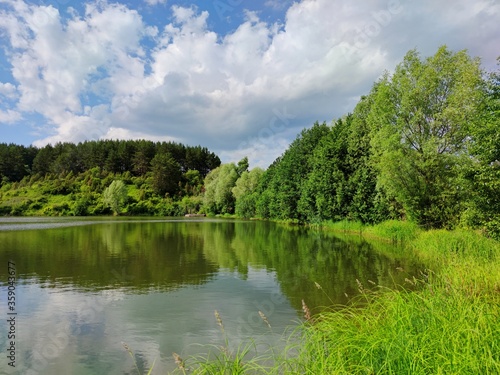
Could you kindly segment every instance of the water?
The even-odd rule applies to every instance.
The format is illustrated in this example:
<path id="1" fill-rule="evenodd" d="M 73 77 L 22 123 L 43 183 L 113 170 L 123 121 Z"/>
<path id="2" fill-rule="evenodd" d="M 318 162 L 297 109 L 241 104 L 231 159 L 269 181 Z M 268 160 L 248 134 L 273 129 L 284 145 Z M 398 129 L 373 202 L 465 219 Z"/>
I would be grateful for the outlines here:
<path id="1" fill-rule="evenodd" d="M 377 249 L 362 240 L 344 240 L 327 233 L 320 233 L 300 228 L 288 228 L 266 222 L 198 219 L 155 220 L 151 219 L 117 218 L 8 218 L 0 220 L 0 250 L 1 320 L 7 320 L 7 281 L 8 261 L 14 261 L 16 269 L 16 368 L 10 368 L 5 354 L 9 346 L 6 325 L 0 325 L 0 368 L 8 374 L 137 374 L 134 363 L 122 343 L 133 349 L 139 370 L 145 374 L 154 362 L 154 374 L 165 374 L 175 368 L 172 352 L 179 353 L 182 357 L 204 354 L 228 340 L 233 350 L 255 339 L 259 351 L 267 345 L 281 346 L 283 332 L 302 319 L 301 299 L 312 309 L 336 303 L 346 303 L 358 290 L 357 279 L 369 287 L 369 281 L 386 286 L 404 283 L 404 277 L 418 267 L 410 260 L 406 260 L 394 249 Z M 215 309 L 219 312 L 225 328 L 225 338 L 214 316 Z M 272 326 L 270 331 L 257 312 L 264 312 Z"/>

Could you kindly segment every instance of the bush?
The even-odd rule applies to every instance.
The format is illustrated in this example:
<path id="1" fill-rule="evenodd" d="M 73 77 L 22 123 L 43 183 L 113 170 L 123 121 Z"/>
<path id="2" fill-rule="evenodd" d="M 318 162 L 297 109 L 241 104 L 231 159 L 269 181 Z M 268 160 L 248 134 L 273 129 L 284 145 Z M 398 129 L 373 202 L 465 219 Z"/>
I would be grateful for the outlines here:
<path id="1" fill-rule="evenodd" d="M 127 206 L 127 213 L 130 215 L 136 216 L 147 215 L 154 215 L 154 208 L 149 202 L 145 201 L 140 201 L 136 203 L 133 203 Z"/>
<path id="2" fill-rule="evenodd" d="M 89 207 L 91 203 L 89 198 L 85 197 L 78 199 L 75 203 L 73 207 L 73 212 L 74 216 L 87 216 L 89 213 Z"/>
<path id="3" fill-rule="evenodd" d="M 183 216 L 184 214 L 184 209 L 180 203 L 175 201 L 167 200 L 156 205 L 155 210 L 155 214 L 159 216 Z"/>
<path id="4" fill-rule="evenodd" d="M 236 201 L 235 210 L 236 215 L 240 217 L 247 218 L 251 218 L 256 216 L 256 203 L 257 199 L 255 194 L 251 194 L 247 195 L 244 195 Z"/>
<path id="5" fill-rule="evenodd" d="M 9 205 L 4 205 L 6 206 L 0 206 L 0 215 L 6 216 L 11 214 L 13 207 Z"/>
<path id="6" fill-rule="evenodd" d="M 99 202 L 94 206 L 89 208 L 89 215 L 108 215 L 112 214 L 112 213 L 111 209 L 103 204 L 103 202 Z"/>
<path id="7" fill-rule="evenodd" d="M 66 203 L 58 204 L 53 204 L 45 207 L 42 212 L 43 215 L 52 216 L 62 216 L 69 215 L 71 211 L 70 210 L 69 204 L 65 202 Z"/>

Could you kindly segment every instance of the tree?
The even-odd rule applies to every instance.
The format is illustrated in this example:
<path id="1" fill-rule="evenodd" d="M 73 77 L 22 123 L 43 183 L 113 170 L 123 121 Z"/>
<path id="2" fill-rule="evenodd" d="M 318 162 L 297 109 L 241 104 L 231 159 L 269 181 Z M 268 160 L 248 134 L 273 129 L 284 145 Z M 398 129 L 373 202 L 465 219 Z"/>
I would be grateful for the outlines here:
<path id="1" fill-rule="evenodd" d="M 33 162 L 28 160 L 27 149 L 23 146 L 16 145 L 12 143 L 10 144 L 1 143 L 0 146 L 0 178 L 5 177 L 10 181 L 19 181 L 23 179 L 23 177 L 29 175 L 31 163 Z"/>
<path id="2" fill-rule="evenodd" d="M 243 175 L 241 174 L 248 171 L 249 165 L 248 159 L 246 156 L 238 162 L 237 166 L 237 170 L 238 176 L 239 176 Z"/>
<path id="3" fill-rule="evenodd" d="M 233 213 L 234 211 L 235 198 L 232 192 L 232 190 L 238 178 L 236 166 L 232 163 L 224 164 L 210 172 L 205 179 L 205 184 L 204 207 L 208 212 L 225 214 L 226 213 Z"/>
<path id="4" fill-rule="evenodd" d="M 500 120 L 500 70 L 490 73 L 485 86 L 485 98 L 481 113 L 481 124 L 472 129 L 471 134 L 470 150 L 472 157 L 472 161 L 465 170 L 464 176 L 468 184 L 468 189 L 470 193 L 469 206 L 464 219 L 469 226 L 485 228 L 490 236 L 500 239 Z M 500 67 L 500 56 L 498 62 Z"/>
<path id="5" fill-rule="evenodd" d="M 33 172 L 38 173 L 43 176 L 44 176 L 50 172 L 52 163 L 55 161 L 56 155 L 53 146 L 49 144 L 39 150 L 33 162 Z"/>
<path id="6" fill-rule="evenodd" d="M 209 152 L 207 148 L 202 148 L 203 147 L 199 146 L 194 147 L 187 147 L 186 150 L 184 170 L 198 170 L 204 179 L 210 171 L 220 166 L 221 162 L 218 156 L 211 152 Z"/>
<path id="7" fill-rule="evenodd" d="M 238 179 L 235 185 L 232 189 L 232 192 L 236 200 L 235 207 L 235 213 L 239 216 L 247 218 L 254 217 L 256 213 L 256 206 L 257 196 L 255 193 L 264 171 L 260 168 L 257 167 L 248 172 L 249 171 L 244 171 Z"/>
<path id="8" fill-rule="evenodd" d="M 184 173 L 183 178 L 185 182 L 184 190 L 184 194 L 189 195 L 199 195 L 203 188 L 203 178 L 198 170 L 193 170 L 189 169 Z"/>
<path id="9" fill-rule="evenodd" d="M 305 217 L 297 208 L 301 194 L 301 190 L 305 180 L 310 172 L 313 159 L 313 153 L 321 139 L 327 135 L 330 130 L 326 123 L 319 124 L 317 121 L 311 128 L 303 130 L 292 143 L 287 151 L 270 166 L 263 177 L 260 194 L 256 205 L 259 215 L 269 215 L 269 218 L 282 219 L 297 219 L 301 221 L 305 221 Z"/>
<path id="10" fill-rule="evenodd" d="M 168 153 L 161 153 L 155 155 L 151 162 L 152 176 L 152 187 L 155 193 L 164 196 L 166 193 L 172 196 L 176 194 L 179 188 L 179 182 L 181 181 L 182 175 L 179 163 Z"/>
<path id="11" fill-rule="evenodd" d="M 142 140 L 138 142 L 135 154 L 132 161 L 133 167 L 135 173 L 140 176 L 144 176 L 150 169 L 151 161 L 155 155 L 155 150 L 154 143 L 150 141 Z"/>
<path id="12" fill-rule="evenodd" d="M 72 143 L 66 142 L 64 143 L 57 143 L 54 148 L 55 159 L 52 163 L 50 168 L 51 172 L 56 174 L 73 172 L 74 173 L 78 173 L 83 172 L 84 169 L 79 155 L 79 151 L 76 145 Z"/>
<path id="13" fill-rule="evenodd" d="M 264 172 L 261 168 L 257 167 L 250 170 L 252 171 L 247 171 L 243 172 L 236 182 L 234 187 L 232 189 L 233 194 L 237 200 L 243 196 L 253 193 L 257 187 Z"/>
<path id="14" fill-rule="evenodd" d="M 462 208 L 463 194 L 458 177 L 458 172 L 461 161 L 466 152 L 469 129 L 477 124 L 480 103 L 482 102 L 482 78 L 478 60 L 470 58 L 465 51 L 454 53 L 442 46 L 435 55 L 423 61 L 415 50 L 408 52 L 402 63 L 398 65 L 393 76 L 386 74 L 376 86 L 375 99 L 368 119 L 375 134 L 371 142 L 375 152 L 374 159 L 379 172 L 378 182 L 402 204 L 408 216 L 417 223 L 425 227 L 449 227 L 458 217 Z"/>
<path id="15" fill-rule="evenodd" d="M 314 150 L 311 162 L 311 169 L 301 188 L 301 195 L 298 205 L 298 212 L 309 221 L 319 221 L 331 219 L 336 220 L 341 220 L 346 216 L 346 212 L 348 205 L 346 193 L 346 181 L 348 177 L 348 171 L 346 170 L 347 150 L 347 145 L 346 143 L 350 122 L 341 120 L 337 120 L 330 129 L 329 133 L 320 140 L 317 146 Z"/>
<path id="16" fill-rule="evenodd" d="M 124 203 L 127 197 L 127 189 L 123 181 L 119 180 L 114 180 L 104 191 L 103 196 L 103 200 L 105 205 L 111 208 L 115 216 L 119 214 Z"/>

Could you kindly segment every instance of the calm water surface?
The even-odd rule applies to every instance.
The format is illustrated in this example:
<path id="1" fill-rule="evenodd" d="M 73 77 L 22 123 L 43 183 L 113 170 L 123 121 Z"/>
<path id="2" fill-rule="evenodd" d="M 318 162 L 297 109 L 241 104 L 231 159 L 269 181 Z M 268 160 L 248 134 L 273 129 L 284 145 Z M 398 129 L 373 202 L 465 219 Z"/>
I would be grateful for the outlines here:
<path id="1" fill-rule="evenodd" d="M 155 360 L 154 374 L 165 374 L 175 368 L 172 352 L 185 356 L 207 353 L 213 345 L 223 345 L 224 339 L 214 317 L 214 310 L 219 310 L 231 348 L 236 348 L 253 338 L 258 344 L 280 346 L 283 331 L 300 320 L 302 298 L 312 309 L 336 303 L 344 303 L 357 292 L 356 278 L 369 287 L 369 280 L 382 285 L 403 284 L 405 276 L 418 268 L 414 263 L 397 255 L 397 251 L 374 249 L 372 245 L 356 238 L 348 240 L 300 228 L 289 228 L 266 222 L 186 219 L 160 220 L 146 219 L 9 218 L 0 220 L 0 309 L 3 322 L 7 317 L 7 265 L 10 259 L 16 263 L 16 369 L 7 366 L 7 325 L 0 325 L 0 369 L 8 374 L 137 374 L 132 359 L 122 346 L 123 341 L 134 351 L 139 369 L 146 372 Z M 272 332 L 257 314 L 259 310 L 265 313 L 272 326 Z M 315 282 L 322 286 L 322 291 L 316 287 Z"/>

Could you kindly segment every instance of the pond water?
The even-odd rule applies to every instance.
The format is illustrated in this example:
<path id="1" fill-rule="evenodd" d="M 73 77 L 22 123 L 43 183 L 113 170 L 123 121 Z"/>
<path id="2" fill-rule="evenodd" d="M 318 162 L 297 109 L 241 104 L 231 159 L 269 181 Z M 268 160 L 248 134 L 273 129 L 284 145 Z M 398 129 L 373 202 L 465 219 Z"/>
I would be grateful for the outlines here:
<path id="1" fill-rule="evenodd" d="M 344 304 L 359 291 L 356 279 L 368 287 L 371 282 L 386 286 L 404 283 L 404 278 L 419 267 L 412 261 L 404 258 L 388 245 L 381 250 L 358 238 L 342 239 L 332 234 L 295 227 L 290 228 L 267 222 L 199 219 L 91 218 L 0 218 L 0 318 L 4 322 L 12 316 L 7 309 L 8 263 L 13 261 L 17 278 L 15 286 L 15 368 L 9 367 L 6 353 L 9 348 L 8 325 L 0 324 L 0 368 L 8 374 L 138 374 L 134 362 L 124 347 L 123 342 L 133 351 L 139 369 L 143 374 L 154 364 L 153 374 L 166 374 L 176 367 L 172 353 L 177 352 L 183 357 L 206 353 L 227 340 L 235 349 L 251 340 L 271 346 L 282 346 L 283 332 L 302 320 L 301 299 L 313 310 L 335 303 Z M 220 313 L 225 331 L 224 336 L 214 316 L 215 309 Z M 257 312 L 262 310 L 271 325 L 270 330 Z"/>

